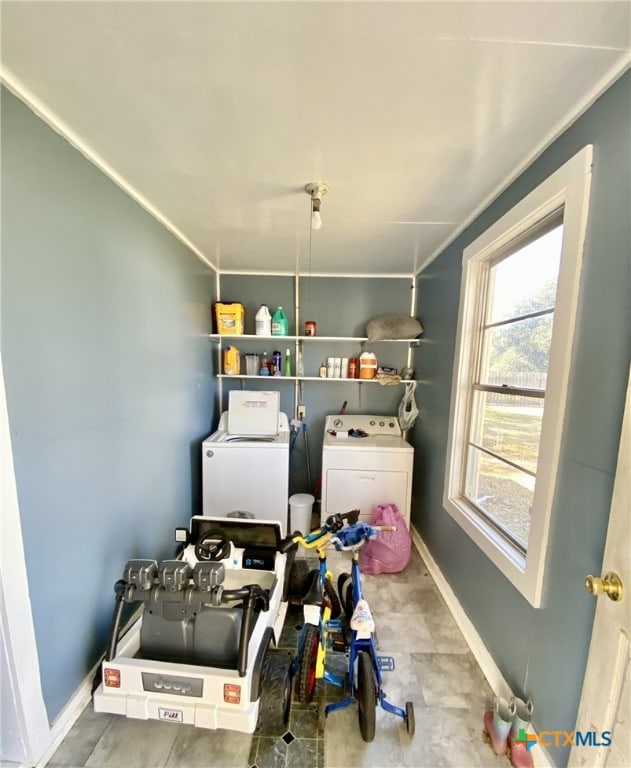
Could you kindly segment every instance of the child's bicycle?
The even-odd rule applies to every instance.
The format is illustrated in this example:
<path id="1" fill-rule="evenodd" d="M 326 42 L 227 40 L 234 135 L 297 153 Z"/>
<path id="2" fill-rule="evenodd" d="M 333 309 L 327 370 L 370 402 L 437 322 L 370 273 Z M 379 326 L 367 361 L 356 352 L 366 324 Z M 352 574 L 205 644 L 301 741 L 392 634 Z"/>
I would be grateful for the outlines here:
<path id="1" fill-rule="evenodd" d="M 359 551 L 369 539 L 373 539 L 382 531 L 394 530 L 394 526 L 374 526 L 363 523 L 355 523 L 336 531 L 329 539 L 338 551 L 352 551 L 351 574 L 341 574 L 338 580 L 338 589 L 341 600 L 350 622 L 351 634 L 348 671 L 347 696 L 340 701 L 328 704 L 325 711 L 327 715 L 357 702 L 360 731 L 364 741 L 371 742 L 375 735 L 377 702 L 385 710 L 402 718 L 405 722 L 408 733 L 412 736 L 415 730 L 413 702 L 407 701 L 404 709 L 389 703 L 382 687 L 382 669 L 390 671 L 394 669 L 394 658 L 377 656 L 374 639 L 375 624 L 368 605 L 362 594 L 361 580 L 359 566 Z"/>
<path id="2" fill-rule="evenodd" d="M 295 694 L 299 702 L 308 703 L 312 702 L 317 680 L 322 679 L 333 684 L 342 685 L 342 679 L 329 672 L 325 666 L 326 652 L 333 639 L 328 636 L 332 633 L 341 638 L 342 626 L 340 619 L 341 607 L 334 588 L 331 573 L 327 568 L 326 551 L 331 535 L 341 530 L 347 521 L 356 522 L 359 515 L 359 509 L 349 512 L 330 516 L 322 526 L 304 536 L 299 531 L 291 535 L 284 542 L 283 550 L 285 551 L 298 544 L 307 549 L 316 549 L 319 561 L 319 568 L 311 573 L 310 586 L 301 601 L 303 607 L 304 621 L 298 640 L 296 656 L 292 665 L 291 674 L 297 678 Z"/>

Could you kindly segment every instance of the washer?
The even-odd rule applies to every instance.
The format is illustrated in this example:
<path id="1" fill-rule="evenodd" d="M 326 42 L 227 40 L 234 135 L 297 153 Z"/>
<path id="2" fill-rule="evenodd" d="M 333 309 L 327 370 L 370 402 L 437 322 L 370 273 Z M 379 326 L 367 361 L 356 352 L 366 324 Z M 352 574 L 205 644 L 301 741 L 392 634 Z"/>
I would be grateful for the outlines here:
<path id="1" fill-rule="evenodd" d="M 214 517 L 223 517 L 240 512 L 258 519 L 281 522 L 283 536 L 287 531 L 288 515 L 289 427 L 287 416 L 278 410 L 278 393 L 246 392 L 230 392 L 229 410 L 222 413 L 218 427 L 202 444 L 203 515 Z M 234 431 L 234 425 L 238 425 L 239 431 Z M 265 410 L 272 409 L 266 416 Z"/>
<path id="2" fill-rule="evenodd" d="M 403 438 L 398 418 L 374 415 L 330 415 L 326 417 L 323 441 L 321 516 L 323 522 L 328 515 L 360 508 L 360 521 L 369 522 L 375 506 L 388 503 L 396 504 L 409 529 L 413 467 L 413 446 Z M 351 429 L 366 433 L 366 437 L 352 437 Z"/>

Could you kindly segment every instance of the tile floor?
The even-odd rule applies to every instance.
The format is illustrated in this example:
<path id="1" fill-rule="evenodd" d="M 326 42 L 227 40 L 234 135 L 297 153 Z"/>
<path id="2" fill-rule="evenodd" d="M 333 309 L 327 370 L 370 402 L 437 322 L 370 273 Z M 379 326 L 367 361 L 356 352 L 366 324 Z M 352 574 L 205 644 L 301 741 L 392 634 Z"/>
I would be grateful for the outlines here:
<path id="1" fill-rule="evenodd" d="M 396 670 L 384 673 L 384 689 L 392 703 L 403 705 L 408 700 L 414 701 L 416 728 L 414 738 L 409 736 L 402 720 L 378 708 L 376 740 L 367 744 L 360 737 L 355 706 L 333 713 L 325 721 L 322 715 L 324 703 L 340 696 L 337 688 L 320 683 L 312 705 L 293 703 L 288 729 L 282 733 L 256 733 L 251 736 L 228 731 L 208 731 L 184 725 L 126 719 L 122 717 L 94 713 L 89 704 L 47 765 L 51 768 L 61 766 L 77 768 L 195 768 L 202 765 L 223 768 L 384 768 L 388 766 L 469 768 L 475 766 L 506 768 L 511 764 L 505 756 L 496 757 L 481 738 L 482 710 L 491 703 L 493 694 L 418 553 L 413 549 L 412 559 L 404 573 L 364 577 L 364 589 L 376 621 L 379 652 L 395 657 Z M 302 617 L 297 610 L 289 610 L 280 645 L 293 649 Z M 329 562 L 334 574 L 350 569 L 344 553 L 332 553 Z M 330 663 L 343 665 L 346 656 L 334 653 Z"/>

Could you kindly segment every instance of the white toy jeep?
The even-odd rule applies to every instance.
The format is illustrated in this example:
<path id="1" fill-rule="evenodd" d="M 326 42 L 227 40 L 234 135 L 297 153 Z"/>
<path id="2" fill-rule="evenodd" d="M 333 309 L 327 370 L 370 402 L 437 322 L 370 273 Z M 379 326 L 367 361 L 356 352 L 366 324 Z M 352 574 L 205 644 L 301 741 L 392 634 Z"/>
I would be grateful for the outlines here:
<path id="1" fill-rule="evenodd" d="M 287 722 L 291 703 L 290 652 L 277 650 L 286 611 L 289 580 L 288 562 L 294 555 L 282 553 L 281 527 L 278 522 L 247 519 L 194 516 L 188 529 L 176 529 L 176 539 L 184 546 L 177 559 L 158 562 L 154 560 L 131 560 L 125 566 L 123 578 L 115 584 L 116 608 L 100 681 L 93 697 L 95 711 L 112 713 L 140 719 L 160 719 L 213 729 L 223 728 L 252 733 L 257 724 L 275 729 Z M 121 615 L 126 604 L 142 603 L 142 615 L 119 641 Z"/>

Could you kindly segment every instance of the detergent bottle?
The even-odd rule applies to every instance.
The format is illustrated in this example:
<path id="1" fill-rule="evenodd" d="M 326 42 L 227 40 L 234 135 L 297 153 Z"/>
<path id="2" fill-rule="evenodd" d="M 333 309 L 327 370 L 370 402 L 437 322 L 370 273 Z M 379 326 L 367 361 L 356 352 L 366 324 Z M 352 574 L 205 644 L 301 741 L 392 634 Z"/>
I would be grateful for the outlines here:
<path id="1" fill-rule="evenodd" d="M 372 379 L 376 377 L 377 369 L 377 360 L 375 354 L 365 352 L 360 355 L 359 360 L 360 369 L 359 370 L 359 379 Z"/>
<path id="2" fill-rule="evenodd" d="M 288 335 L 288 320 L 283 308 L 279 306 L 272 317 L 271 326 L 271 335 L 284 336 Z"/>
<path id="3" fill-rule="evenodd" d="M 227 346 L 224 351 L 224 374 L 229 375 L 240 375 L 240 352 L 235 346 Z"/>
<path id="4" fill-rule="evenodd" d="M 272 320 L 268 305 L 262 304 L 255 316 L 255 329 L 256 335 L 270 336 L 272 332 L 271 328 Z"/>

